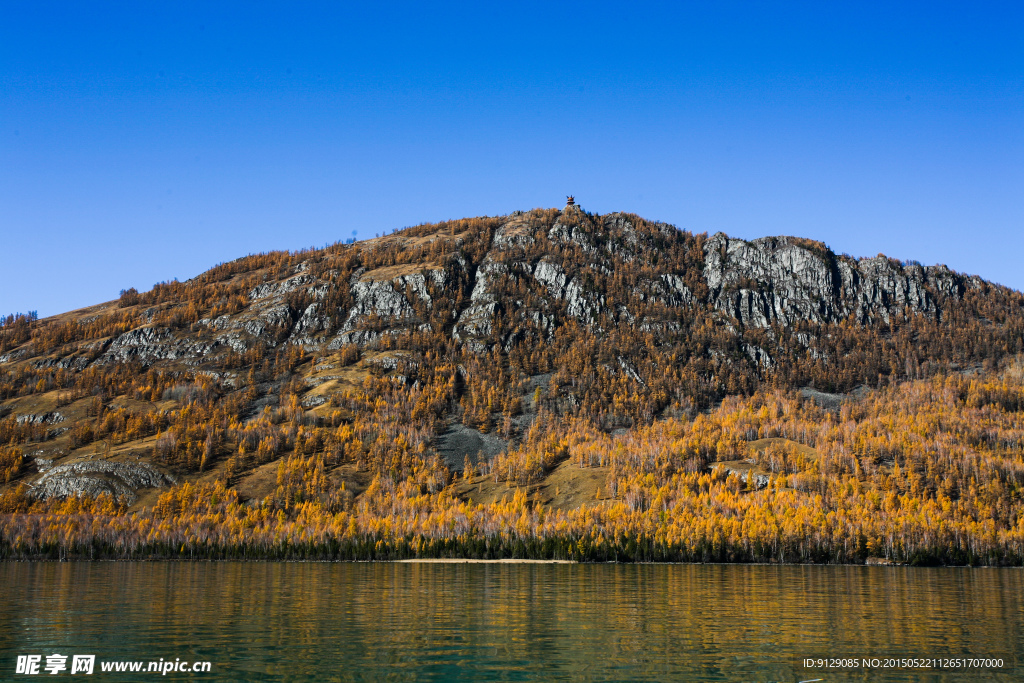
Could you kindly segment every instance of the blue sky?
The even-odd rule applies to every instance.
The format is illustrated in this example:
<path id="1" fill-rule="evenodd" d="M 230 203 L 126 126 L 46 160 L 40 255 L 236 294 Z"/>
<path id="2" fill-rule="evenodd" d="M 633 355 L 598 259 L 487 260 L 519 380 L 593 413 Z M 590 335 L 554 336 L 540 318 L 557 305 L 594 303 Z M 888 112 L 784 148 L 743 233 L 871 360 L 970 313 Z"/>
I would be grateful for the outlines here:
<path id="1" fill-rule="evenodd" d="M 516 3 L 459 5 L 229 3 L 0 3 L 0 314 L 37 309 L 44 316 L 114 298 L 122 288 L 193 276 L 214 265 L 253 252 L 314 246 L 432 221 L 562 204 L 570 192 L 591 212 L 627 210 L 698 232 L 719 230 L 744 238 L 786 233 L 823 240 L 837 251 L 940 263 L 1020 289 L 1024 284 L 1024 12 L 1019 4 L 718 3 L 649 5 Z"/>

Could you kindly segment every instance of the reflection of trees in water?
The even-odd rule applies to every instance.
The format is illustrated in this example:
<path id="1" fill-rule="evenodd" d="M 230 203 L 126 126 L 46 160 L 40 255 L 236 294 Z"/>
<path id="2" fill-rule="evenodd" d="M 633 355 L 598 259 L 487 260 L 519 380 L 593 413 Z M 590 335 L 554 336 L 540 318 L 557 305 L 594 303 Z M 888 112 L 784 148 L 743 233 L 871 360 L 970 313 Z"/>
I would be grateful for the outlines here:
<path id="1" fill-rule="evenodd" d="M 853 567 L 698 565 L 551 565 L 224 563 L 3 564 L 7 597 L 0 615 L 14 626 L 0 636 L 4 651 L 63 647 L 107 657 L 185 656 L 213 661 L 216 671 L 318 679 L 423 675 L 477 680 L 497 671 L 531 677 L 662 679 L 666 676 L 791 678 L 802 657 L 825 656 L 840 649 L 860 655 L 909 656 L 976 652 L 1012 660 L 1023 623 L 1017 600 L 1024 580 L 1019 571 Z"/>

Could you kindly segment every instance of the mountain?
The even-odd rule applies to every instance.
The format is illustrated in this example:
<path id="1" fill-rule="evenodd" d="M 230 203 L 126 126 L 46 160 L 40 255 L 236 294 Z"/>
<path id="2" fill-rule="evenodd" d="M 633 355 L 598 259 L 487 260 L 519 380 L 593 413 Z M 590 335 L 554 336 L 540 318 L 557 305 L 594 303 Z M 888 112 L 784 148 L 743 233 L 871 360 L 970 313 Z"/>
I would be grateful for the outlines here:
<path id="1" fill-rule="evenodd" d="M 332 537 L 385 539 L 369 528 L 424 498 L 419 513 L 429 520 L 462 509 L 499 517 L 507 507 L 548 518 L 596 510 L 649 514 L 657 491 L 680 477 L 707 478 L 709 490 L 742 495 L 749 506 L 760 496 L 825 494 L 841 483 L 874 481 L 880 492 L 900 492 L 911 453 L 886 445 L 863 451 L 870 435 L 839 434 L 851 424 L 885 422 L 901 404 L 939 410 L 921 387 L 954 383 L 962 395 L 944 409 L 967 421 L 969 411 L 1001 406 L 1006 431 L 1016 429 L 1015 361 L 1024 344 L 1024 297 L 1015 291 L 938 266 L 835 254 L 823 243 L 789 236 L 749 241 L 691 233 L 629 214 L 594 215 L 572 205 L 412 227 L 379 238 L 315 250 L 252 255 L 218 266 L 188 281 L 159 283 L 149 292 L 124 291 L 119 300 L 42 320 L 10 315 L 0 329 L 0 463 L 7 481 L 1 506 L 17 529 L 45 513 L 106 515 L 113 539 L 141 532 L 124 520 L 157 516 L 184 534 L 186 514 L 225 516 L 210 507 L 212 498 L 242 515 L 274 512 L 294 530 L 302 513 L 364 520 Z M 1006 486 L 1005 529 L 1017 524 L 1020 452 L 993 442 L 990 479 Z M 972 478 L 965 465 L 927 450 L 920 454 L 925 499 L 941 505 L 937 458 L 960 473 L 946 498 L 960 502 Z M 859 535 L 843 559 L 880 552 Z M 991 403 L 974 405 L 984 383 L 1002 382 Z M 982 556 L 943 546 L 942 561 Z M 824 541 L 807 559 L 840 557 Z M 412 537 L 451 541 L 447 534 L 419 529 Z M 205 545 L 223 551 L 238 540 Z M 824 420 L 839 432 L 819 433 Z M 491 541 L 480 529 L 466 536 Z M 675 549 L 663 558 L 691 557 Z"/>

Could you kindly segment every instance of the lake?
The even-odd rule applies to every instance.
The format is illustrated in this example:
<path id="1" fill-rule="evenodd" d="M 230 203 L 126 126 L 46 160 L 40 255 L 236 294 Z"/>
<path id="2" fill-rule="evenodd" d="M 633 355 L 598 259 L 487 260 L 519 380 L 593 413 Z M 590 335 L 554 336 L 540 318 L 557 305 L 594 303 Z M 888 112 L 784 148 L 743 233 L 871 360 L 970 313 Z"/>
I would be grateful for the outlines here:
<path id="1" fill-rule="evenodd" d="M 829 681 L 862 680 L 966 681 L 1024 680 L 1024 572 L 1017 569 L 982 569 L 825 566 L 469 564 L 421 563 L 0 563 L 4 592 L 0 607 L 0 680 L 62 680 L 43 669 L 55 653 L 67 657 L 59 676 L 81 680 L 329 681 L 333 680 L 526 681 L 574 680 Z M 93 676 L 70 675 L 75 656 L 95 655 Z M 142 674 L 103 672 L 101 666 L 140 661 Z M 20 655 L 23 669 L 34 655 L 39 675 L 15 675 Z M 210 672 L 184 673 L 172 669 L 209 661 Z M 144 669 L 150 661 L 170 670 L 164 675 Z"/>

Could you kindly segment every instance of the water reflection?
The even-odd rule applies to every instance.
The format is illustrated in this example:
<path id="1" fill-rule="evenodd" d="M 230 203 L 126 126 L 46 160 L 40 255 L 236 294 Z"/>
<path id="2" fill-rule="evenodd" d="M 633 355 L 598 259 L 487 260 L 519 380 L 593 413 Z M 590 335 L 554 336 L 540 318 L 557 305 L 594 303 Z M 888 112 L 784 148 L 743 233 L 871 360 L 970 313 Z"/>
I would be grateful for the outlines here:
<path id="1" fill-rule="evenodd" d="M 195 680 L 767 680 L 1019 680 L 1024 674 L 1024 612 L 1021 601 L 1024 575 L 1020 570 L 845 567 L 682 565 L 573 565 L 204 563 L 9 563 L 0 566 L 5 593 L 0 606 L 0 679 L 12 678 L 16 654 L 96 654 L 99 660 L 177 658 L 213 661 L 213 673 Z M 965 657 L 1002 657 L 1001 671 L 813 671 L 802 667 L 804 657 Z M 117 674 L 100 674 L 97 679 L 118 680 Z"/>

